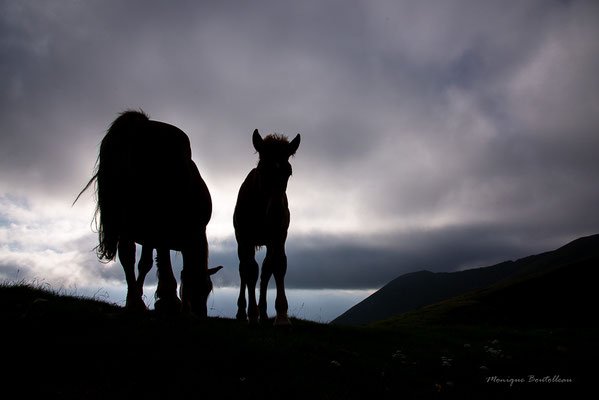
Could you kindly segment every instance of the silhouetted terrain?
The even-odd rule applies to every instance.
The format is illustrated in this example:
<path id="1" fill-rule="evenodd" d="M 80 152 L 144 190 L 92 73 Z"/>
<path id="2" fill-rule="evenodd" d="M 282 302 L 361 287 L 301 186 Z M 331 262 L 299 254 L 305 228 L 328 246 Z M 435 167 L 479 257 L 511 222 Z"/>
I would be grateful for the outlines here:
<path id="1" fill-rule="evenodd" d="M 485 312 L 491 307 L 497 310 L 515 305 L 501 301 L 508 290 L 517 297 L 519 291 L 542 289 L 544 279 L 556 283 L 566 271 L 559 269 L 537 279 L 509 285 L 500 292 L 483 292 L 485 321 L 478 324 L 479 313 L 470 313 L 457 302 L 426 309 L 365 327 L 349 327 L 318 324 L 294 319 L 292 331 L 273 328 L 272 324 L 252 326 L 234 320 L 213 318 L 203 322 L 186 315 L 162 315 L 155 312 L 129 313 L 116 306 L 96 301 L 70 297 L 26 286 L 5 285 L 0 288 L 0 319 L 3 332 L 3 398 L 117 399 L 210 398 L 303 398 L 359 399 L 364 398 L 428 398 L 435 395 L 450 398 L 517 398 L 550 394 L 571 397 L 594 385 L 597 355 L 597 324 L 587 315 L 577 312 L 566 327 L 553 324 L 550 319 L 535 326 L 535 312 L 522 324 L 504 325 Z M 509 377 L 528 380 L 512 385 L 488 379 Z M 586 274 L 588 266 L 581 265 L 576 271 Z M 446 323 L 458 315 L 460 323 Z M 529 375 L 538 381 L 528 383 Z"/>
<path id="2" fill-rule="evenodd" d="M 485 324 L 490 326 L 541 327 L 579 328 L 599 326 L 596 317 L 597 285 L 599 281 L 599 257 L 591 257 L 513 279 L 508 282 L 494 285 L 487 289 L 471 292 L 375 323 L 379 326 L 406 323 L 447 324 Z"/>
<path id="3" fill-rule="evenodd" d="M 338 324 L 358 325 L 385 319 L 472 291 L 488 288 L 493 285 L 513 281 L 527 275 L 545 271 L 558 266 L 599 256 L 599 234 L 578 239 L 556 250 L 520 259 L 516 261 L 507 261 L 493 266 L 450 273 L 435 273 L 427 271 L 422 271 L 403 275 L 390 282 L 382 288 L 338 317 L 332 322 Z M 556 293 L 571 292 L 578 283 L 575 279 L 585 280 L 584 276 L 572 273 L 573 279 L 563 281 L 565 286 L 554 288 Z M 520 300 L 524 302 L 536 300 L 536 294 L 529 297 L 523 296 Z"/>
<path id="4" fill-rule="evenodd" d="M 129 312 L 118 306 L 94 300 L 61 295 L 52 291 L 21 284 L 0 284 L 0 321 L 3 343 L 3 385 L 0 393 L 3 398 L 86 399 L 244 398 L 279 399 L 327 398 L 331 399 L 396 398 L 539 398 L 550 395 L 562 398 L 581 398 L 585 391 L 594 388 L 599 328 L 595 314 L 598 257 L 574 257 L 592 247 L 597 237 L 580 239 L 557 251 L 529 258 L 524 267 L 504 282 L 361 327 L 319 324 L 295 319 L 291 330 L 272 327 L 272 323 L 253 325 L 230 319 L 212 318 L 202 321 L 186 314 L 162 314 L 155 311 Z M 559 260 L 557 266 L 546 267 L 550 260 Z"/>

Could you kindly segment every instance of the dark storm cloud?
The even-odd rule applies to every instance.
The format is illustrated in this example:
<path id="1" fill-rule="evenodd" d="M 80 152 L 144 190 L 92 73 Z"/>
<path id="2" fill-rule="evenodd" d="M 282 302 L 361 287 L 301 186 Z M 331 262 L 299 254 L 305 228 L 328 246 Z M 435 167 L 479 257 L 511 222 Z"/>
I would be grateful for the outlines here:
<path id="1" fill-rule="evenodd" d="M 292 235 L 287 246 L 288 266 L 286 285 L 292 288 L 376 289 L 400 275 L 410 272 L 425 270 L 436 272 L 452 271 L 489 266 L 503 261 L 512 260 L 558 248 L 576 237 L 552 236 L 550 240 L 534 241 L 535 231 L 520 227 L 516 236 L 513 232 L 514 228 L 509 226 L 482 226 L 464 226 L 431 230 L 419 230 L 391 235 L 337 237 L 322 235 Z M 218 286 L 237 286 L 239 281 L 237 268 L 238 264 L 233 248 L 228 251 L 211 252 L 212 265 L 222 264 L 226 267 L 213 279 Z M 257 261 L 263 260 L 264 250 L 257 254 Z"/>
<path id="2" fill-rule="evenodd" d="M 212 241 L 229 243 L 212 251 L 213 260 L 228 267 L 219 279 L 224 285 L 237 283 L 235 250 L 230 219 L 238 185 L 257 161 L 250 140 L 252 129 L 302 136 L 302 144 L 293 162 L 294 172 L 289 189 L 293 218 L 288 246 L 290 265 L 289 284 L 296 287 L 373 287 L 409 270 L 462 268 L 546 250 L 599 229 L 599 186 L 595 184 L 599 163 L 599 76 L 599 48 L 599 7 L 592 1 L 551 2 L 531 1 L 486 2 L 460 0 L 439 2 L 353 1 L 210 2 L 108 1 L 68 2 L 7 1 L 0 5 L 0 196 L 20 196 L 31 201 L 30 213 L 43 213 L 38 229 L 60 232 L 49 210 L 59 203 L 67 207 L 90 177 L 100 141 L 108 125 L 124 108 L 142 108 L 154 118 L 175 124 L 190 134 L 194 157 L 215 199 Z M 0 244 L 7 243 L 17 227 L 25 232 L 36 217 L 19 218 L 10 202 L 3 205 Z M 20 254 L 5 246 L 4 260 L 28 260 L 26 250 L 41 251 L 32 241 L 22 244 Z M 58 212 L 62 219 L 75 214 L 84 225 L 92 216 L 90 201 L 73 210 Z M 108 267 L 94 272 L 101 280 L 118 280 L 118 268 Z M 79 250 L 88 254 L 94 237 L 91 232 Z"/>

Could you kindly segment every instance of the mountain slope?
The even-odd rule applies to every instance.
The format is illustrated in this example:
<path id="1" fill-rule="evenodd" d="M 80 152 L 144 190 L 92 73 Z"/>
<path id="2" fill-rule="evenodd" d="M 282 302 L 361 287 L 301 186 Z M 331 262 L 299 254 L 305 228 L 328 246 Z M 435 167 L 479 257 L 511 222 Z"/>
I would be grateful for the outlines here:
<path id="1" fill-rule="evenodd" d="M 560 265 L 572 263 L 593 257 L 599 256 L 599 234 L 578 239 L 556 250 L 520 259 L 516 261 L 508 261 L 492 266 L 451 273 L 434 273 L 427 271 L 422 271 L 403 275 L 390 282 L 382 288 L 332 321 L 336 324 L 358 325 L 385 319 L 469 292 L 484 289 L 496 284 L 505 283 L 532 274 L 542 272 Z"/>
<path id="2" fill-rule="evenodd" d="M 374 324 L 381 326 L 422 323 L 427 324 L 451 324 L 482 325 L 508 327 L 539 327 L 562 328 L 599 327 L 599 322 L 594 316 L 596 312 L 596 290 L 599 279 L 599 257 L 595 256 L 565 264 L 498 284 L 486 289 L 471 292 L 402 314 Z"/>

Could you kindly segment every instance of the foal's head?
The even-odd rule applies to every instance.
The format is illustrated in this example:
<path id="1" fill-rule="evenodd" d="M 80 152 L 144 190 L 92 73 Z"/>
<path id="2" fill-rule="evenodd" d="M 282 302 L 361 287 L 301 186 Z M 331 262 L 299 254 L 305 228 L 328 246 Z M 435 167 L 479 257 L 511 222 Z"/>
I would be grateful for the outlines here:
<path id="1" fill-rule="evenodd" d="M 259 154 L 260 158 L 257 168 L 267 184 L 273 188 L 286 189 L 287 182 L 292 173 L 291 165 L 289 162 L 289 157 L 295 154 L 300 144 L 300 133 L 290 142 L 285 136 L 276 134 L 268 135 L 263 139 L 256 128 L 252 138 L 254 147 Z"/>

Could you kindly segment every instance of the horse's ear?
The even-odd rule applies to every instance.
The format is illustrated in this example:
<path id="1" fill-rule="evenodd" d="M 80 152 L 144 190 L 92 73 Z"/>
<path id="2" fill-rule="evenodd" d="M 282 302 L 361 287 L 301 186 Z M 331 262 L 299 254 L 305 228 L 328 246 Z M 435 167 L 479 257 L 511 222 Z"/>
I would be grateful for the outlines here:
<path id="1" fill-rule="evenodd" d="M 299 133 L 298 133 L 294 139 L 289 143 L 289 153 L 290 155 L 294 155 L 296 152 L 300 144 L 301 137 Z"/>
<path id="2" fill-rule="evenodd" d="M 252 139 L 253 145 L 257 152 L 260 153 L 261 149 L 262 151 L 263 140 L 258 131 L 258 129 L 255 129 L 253 133 Z"/>
<path id="3" fill-rule="evenodd" d="M 213 268 L 208 268 L 208 271 L 209 275 L 212 275 L 216 273 L 221 269 L 224 267 L 222 266 L 218 266 Z"/>

